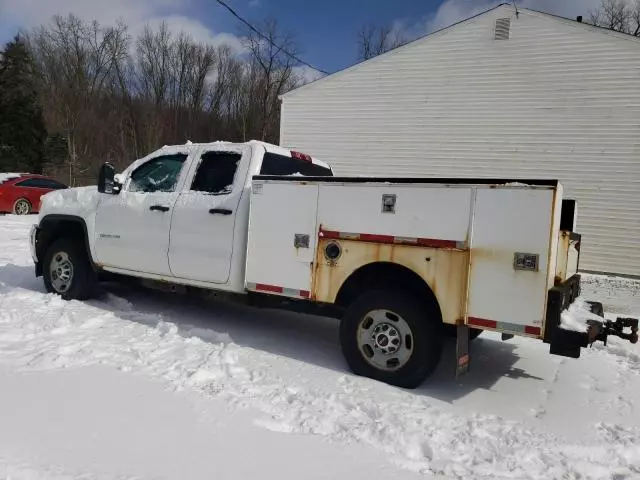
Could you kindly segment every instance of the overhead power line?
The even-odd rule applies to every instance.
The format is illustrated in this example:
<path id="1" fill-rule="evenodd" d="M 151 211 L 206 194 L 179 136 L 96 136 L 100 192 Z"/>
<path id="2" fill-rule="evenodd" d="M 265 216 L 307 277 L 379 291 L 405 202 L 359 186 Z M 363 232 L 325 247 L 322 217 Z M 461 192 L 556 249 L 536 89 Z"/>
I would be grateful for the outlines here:
<path id="1" fill-rule="evenodd" d="M 316 67 L 301 59 L 296 55 L 283 47 L 277 44 L 270 38 L 265 35 L 256 28 L 249 22 L 242 17 L 230 6 L 223 0 L 216 0 L 219 4 L 225 8 L 235 17 L 261 38 L 269 42 L 274 47 L 278 49 L 294 60 L 301 64 L 325 74 L 329 75 L 329 72 Z"/>

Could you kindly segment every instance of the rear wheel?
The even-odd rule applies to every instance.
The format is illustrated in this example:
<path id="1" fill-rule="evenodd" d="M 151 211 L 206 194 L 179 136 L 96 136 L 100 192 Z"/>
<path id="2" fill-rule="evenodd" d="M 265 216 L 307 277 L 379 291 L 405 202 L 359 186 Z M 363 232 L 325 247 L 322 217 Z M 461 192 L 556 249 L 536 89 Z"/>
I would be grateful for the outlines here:
<path id="1" fill-rule="evenodd" d="M 74 299 L 83 300 L 94 296 L 97 283 L 96 276 L 87 256 L 85 249 L 74 240 L 67 238 L 62 238 L 55 241 L 48 249 L 44 257 L 43 274 L 46 290 L 50 293 L 60 294 L 65 300 Z"/>
<path id="2" fill-rule="evenodd" d="M 343 353 L 348 364 L 354 373 L 405 388 L 416 388 L 434 371 L 439 362 L 442 350 L 442 328 L 441 321 L 435 310 L 403 294 L 384 291 L 371 291 L 358 298 L 347 310 L 340 327 L 340 338 Z"/>
<path id="3" fill-rule="evenodd" d="M 31 204 L 27 199 L 23 198 L 19 198 L 14 204 L 13 209 L 13 213 L 16 215 L 26 215 L 31 213 L 32 208 Z"/>

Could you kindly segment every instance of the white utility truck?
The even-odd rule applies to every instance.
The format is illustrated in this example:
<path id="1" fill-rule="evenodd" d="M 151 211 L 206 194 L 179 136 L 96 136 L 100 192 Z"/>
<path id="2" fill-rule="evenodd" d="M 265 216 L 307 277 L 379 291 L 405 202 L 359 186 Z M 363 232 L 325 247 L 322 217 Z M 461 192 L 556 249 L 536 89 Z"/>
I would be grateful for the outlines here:
<path id="1" fill-rule="evenodd" d="M 305 154 L 255 141 L 240 144 L 221 142 L 164 147 L 135 162 L 119 175 L 108 163 L 101 168 L 97 187 L 72 188 L 44 195 L 37 225 L 32 228 L 31 244 L 37 275 L 43 275 L 46 289 L 68 299 L 86 299 L 95 292 L 98 280 L 107 273 L 231 293 L 267 307 L 302 309 L 341 318 L 340 341 L 347 362 L 354 373 L 404 387 L 416 387 L 434 370 L 440 359 L 444 336 L 448 333 L 457 338 L 457 373 L 465 373 L 469 366 L 469 340 L 483 330 L 501 331 L 505 339 L 519 334 L 549 343 L 551 353 L 578 358 L 582 347 L 613 334 L 637 342 L 637 319 L 595 320 L 582 332 L 562 329 L 560 315 L 581 292 L 578 271 L 580 236 L 575 233 L 575 202 L 563 200 L 562 187 L 556 181 L 464 179 L 335 177 L 330 166 Z M 602 316 L 602 305 L 594 303 L 591 308 Z"/>

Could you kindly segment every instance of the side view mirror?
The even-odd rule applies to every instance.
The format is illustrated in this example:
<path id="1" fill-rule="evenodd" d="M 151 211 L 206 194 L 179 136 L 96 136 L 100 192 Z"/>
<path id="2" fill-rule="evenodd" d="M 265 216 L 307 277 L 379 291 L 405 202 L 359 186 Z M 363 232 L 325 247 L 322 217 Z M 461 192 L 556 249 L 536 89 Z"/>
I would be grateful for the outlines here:
<path id="1" fill-rule="evenodd" d="M 99 171 L 97 189 L 98 187 L 98 192 L 102 193 L 113 194 L 114 192 L 114 185 L 115 169 L 111 164 L 107 163 L 103 163 Z"/>
<path id="2" fill-rule="evenodd" d="M 122 185 L 122 174 L 115 174 L 115 170 L 113 166 L 107 162 L 100 167 L 98 178 L 98 192 L 102 193 L 113 194 L 115 195 L 119 193 Z"/>

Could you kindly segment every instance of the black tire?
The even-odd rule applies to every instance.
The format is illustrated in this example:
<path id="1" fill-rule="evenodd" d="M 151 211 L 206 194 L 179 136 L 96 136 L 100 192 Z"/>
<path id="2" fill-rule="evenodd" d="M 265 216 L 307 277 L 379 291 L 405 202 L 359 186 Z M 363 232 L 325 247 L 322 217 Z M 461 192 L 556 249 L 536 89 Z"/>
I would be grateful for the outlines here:
<path id="1" fill-rule="evenodd" d="M 385 291 L 371 291 L 357 298 L 346 311 L 340 326 L 340 340 L 343 354 L 350 368 L 355 374 L 370 378 L 403 388 L 417 388 L 434 371 L 440 361 L 442 350 L 442 324 L 439 313 L 436 309 L 403 294 Z M 368 362 L 358 346 L 357 336 L 360 323 L 368 313 L 374 310 L 387 310 L 401 317 L 409 325 L 413 339 L 412 351 L 406 364 L 394 371 L 380 369 Z"/>
<path id="2" fill-rule="evenodd" d="M 74 299 L 79 300 L 85 300 L 95 296 L 97 287 L 97 276 L 92 267 L 85 249 L 79 242 L 72 239 L 63 237 L 57 240 L 50 245 L 45 254 L 43 264 L 43 275 L 46 292 L 59 294 L 63 299 L 68 300 Z M 52 278 L 51 265 L 55 256 L 61 253 L 66 254 L 72 265 L 73 272 L 70 283 L 67 289 L 63 291 L 59 291 L 55 288 Z"/>
<path id="3" fill-rule="evenodd" d="M 14 202 L 13 209 L 13 214 L 18 215 L 29 215 L 32 211 L 32 206 L 28 199 L 23 198 L 19 198 Z"/>

